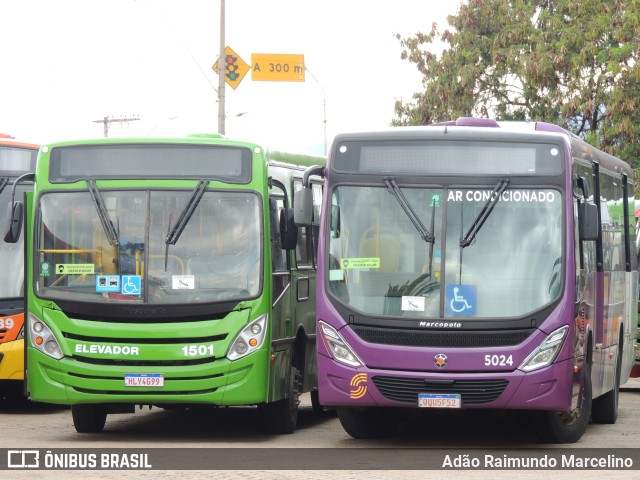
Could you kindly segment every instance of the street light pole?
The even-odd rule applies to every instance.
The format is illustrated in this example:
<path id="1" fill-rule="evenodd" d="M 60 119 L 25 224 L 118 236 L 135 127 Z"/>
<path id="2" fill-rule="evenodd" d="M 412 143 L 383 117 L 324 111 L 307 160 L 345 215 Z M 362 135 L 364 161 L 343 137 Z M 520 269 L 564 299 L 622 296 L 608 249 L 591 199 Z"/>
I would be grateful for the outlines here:
<path id="1" fill-rule="evenodd" d="M 323 116 L 324 138 L 324 154 L 326 157 L 327 151 L 327 124 L 326 103 L 326 99 L 324 87 L 322 85 L 310 70 L 305 66 L 305 70 L 318 85 L 321 89 L 322 93 L 323 105 Z"/>
<path id="2" fill-rule="evenodd" d="M 218 71 L 218 133 L 225 135 L 225 92 L 226 70 L 225 34 L 225 0 L 220 0 L 220 37 L 219 48 Z"/>

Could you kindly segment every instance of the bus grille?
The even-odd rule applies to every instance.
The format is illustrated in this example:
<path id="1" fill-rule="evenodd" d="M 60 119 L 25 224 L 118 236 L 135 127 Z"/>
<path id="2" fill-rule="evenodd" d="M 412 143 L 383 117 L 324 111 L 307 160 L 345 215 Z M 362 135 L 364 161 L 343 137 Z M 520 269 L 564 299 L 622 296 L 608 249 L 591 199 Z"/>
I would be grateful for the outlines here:
<path id="1" fill-rule="evenodd" d="M 374 384 L 385 398 L 390 400 L 418 405 L 418 394 L 423 393 L 454 394 L 460 394 L 463 405 L 488 403 L 496 400 L 506 388 L 509 382 L 503 379 L 491 380 L 453 380 L 449 383 L 444 384 L 439 381 L 431 381 L 427 379 L 404 378 L 381 376 L 374 376 L 372 379 Z"/>
<path id="2" fill-rule="evenodd" d="M 361 339 L 370 343 L 405 346 L 465 348 L 512 346 L 519 344 L 528 338 L 536 329 L 505 330 L 497 331 L 439 331 L 405 330 L 356 326 L 352 325 L 352 329 Z"/>
<path id="3" fill-rule="evenodd" d="M 73 358 L 80 363 L 99 365 L 119 366 L 138 367 L 169 367 L 199 365 L 210 363 L 215 363 L 217 359 L 213 357 L 208 357 L 190 360 L 144 360 L 96 358 L 74 355 Z"/>

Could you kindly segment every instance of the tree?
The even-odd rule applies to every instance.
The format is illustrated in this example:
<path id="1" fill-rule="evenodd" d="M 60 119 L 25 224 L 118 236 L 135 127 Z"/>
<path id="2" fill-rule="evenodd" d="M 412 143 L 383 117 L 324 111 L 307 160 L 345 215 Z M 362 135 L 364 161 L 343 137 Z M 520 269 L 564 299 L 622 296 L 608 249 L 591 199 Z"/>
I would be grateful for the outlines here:
<path id="1" fill-rule="evenodd" d="M 625 160 L 635 167 L 640 166 L 640 0 L 469 0 L 447 19 L 452 28 L 440 32 L 434 23 L 429 34 L 417 33 L 404 38 L 398 36 L 402 49 L 402 58 L 414 63 L 422 74 L 424 91 L 414 94 L 411 101 L 396 101 L 393 125 L 423 125 L 464 116 L 491 116 L 504 120 L 541 120 L 563 126 L 595 146 Z M 440 54 L 434 53 L 436 42 L 442 42 L 444 48 Z"/>

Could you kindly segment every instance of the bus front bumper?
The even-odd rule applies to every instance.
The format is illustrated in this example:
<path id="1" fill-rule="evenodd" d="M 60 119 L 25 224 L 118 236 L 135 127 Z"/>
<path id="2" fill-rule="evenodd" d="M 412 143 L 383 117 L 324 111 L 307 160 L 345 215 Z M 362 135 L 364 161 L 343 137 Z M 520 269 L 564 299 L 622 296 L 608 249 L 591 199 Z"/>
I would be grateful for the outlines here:
<path id="1" fill-rule="evenodd" d="M 318 355 L 319 400 L 322 405 L 336 407 L 384 407 L 419 408 L 420 395 L 460 395 L 459 402 L 455 403 L 456 407 L 465 408 L 541 410 L 565 411 L 570 409 L 573 391 L 573 362 L 569 360 L 556 363 L 536 371 L 527 373 L 518 370 L 501 372 L 473 373 L 429 373 L 423 372 L 374 369 L 363 367 L 356 369 L 345 366 L 323 355 Z"/>
<path id="2" fill-rule="evenodd" d="M 232 362 L 225 358 L 209 363 L 184 367 L 130 367 L 82 364 L 70 358 L 56 360 L 29 347 L 28 352 L 28 388 L 30 398 L 35 401 L 69 405 L 87 403 L 105 403 L 152 404 L 156 405 L 169 404 L 247 405 L 265 402 L 267 393 L 267 350 L 259 350 L 248 356 Z M 125 386 L 125 374 L 161 375 L 163 385 L 159 387 Z"/>

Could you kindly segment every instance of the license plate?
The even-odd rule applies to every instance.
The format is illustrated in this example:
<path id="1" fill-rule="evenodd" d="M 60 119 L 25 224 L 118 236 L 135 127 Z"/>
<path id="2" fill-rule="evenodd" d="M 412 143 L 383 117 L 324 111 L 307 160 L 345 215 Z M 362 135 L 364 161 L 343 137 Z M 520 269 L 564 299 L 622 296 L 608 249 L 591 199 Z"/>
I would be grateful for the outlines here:
<path id="1" fill-rule="evenodd" d="M 418 399 L 418 406 L 421 408 L 461 408 L 461 396 L 458 394 L 419 394 Z"/>
<path id="2" fill-rule="evenodd" d="M 124 381 L 124 385 L 127 387 L 164 387 L 164 378 L 162 374 L 125 374 Z"/>

